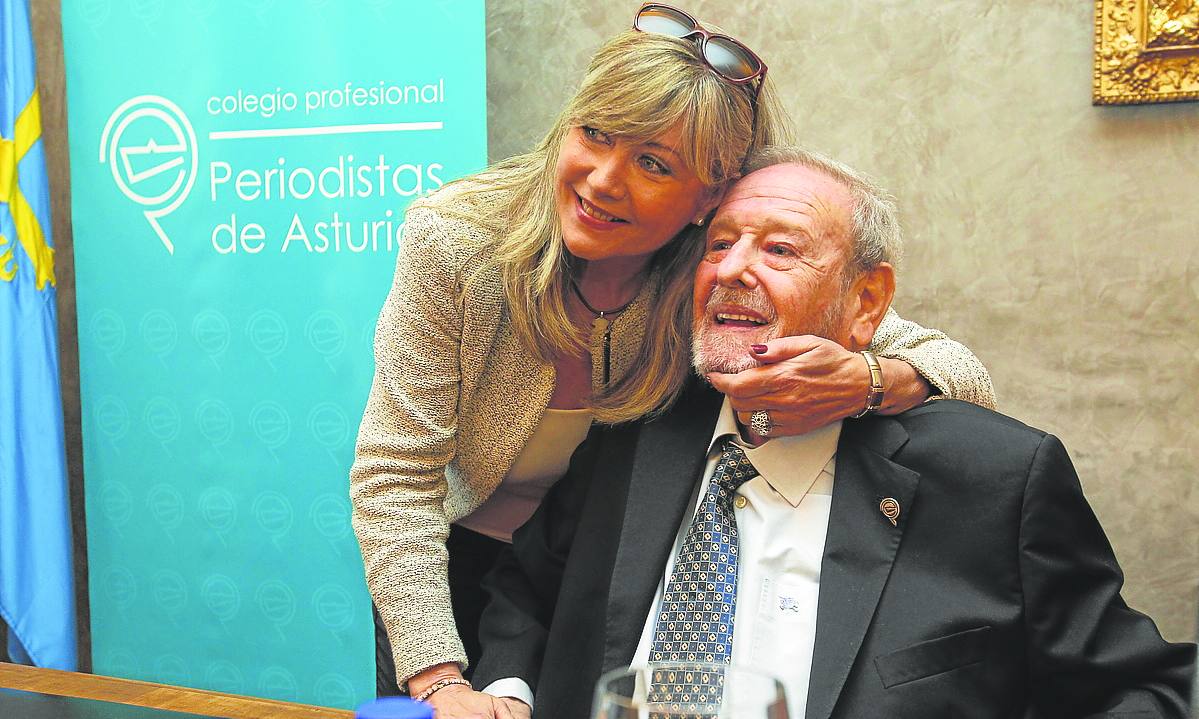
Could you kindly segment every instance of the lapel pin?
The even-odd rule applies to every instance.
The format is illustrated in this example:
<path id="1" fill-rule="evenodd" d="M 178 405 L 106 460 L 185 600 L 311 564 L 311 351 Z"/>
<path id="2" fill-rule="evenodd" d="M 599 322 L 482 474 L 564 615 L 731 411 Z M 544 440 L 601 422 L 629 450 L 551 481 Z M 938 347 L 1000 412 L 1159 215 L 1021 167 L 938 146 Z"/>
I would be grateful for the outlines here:
<path id="1" fill-rule="evenodd" d="M 897 520 L 900 514 L 900 504 L 894 499 L 889 497 L 882 500 L 879 505 L 880 511 L 890 522 L 893 526 L 897 526 Z"/>

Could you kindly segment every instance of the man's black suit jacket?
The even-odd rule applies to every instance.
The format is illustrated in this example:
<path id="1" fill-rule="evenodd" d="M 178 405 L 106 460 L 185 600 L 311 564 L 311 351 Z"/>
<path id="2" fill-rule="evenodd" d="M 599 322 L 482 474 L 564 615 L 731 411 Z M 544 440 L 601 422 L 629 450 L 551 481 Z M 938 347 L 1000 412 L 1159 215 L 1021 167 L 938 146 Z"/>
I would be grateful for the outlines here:
<path id="1" fill-rule="evenodd" d="M 938 401 L 894 417 L 874 416 L 846 422 L 841 435 L 820 587 L 816 638 L 806 716 L 811 719 L 1166 717 L 1186 717 L 1195 646 L 1165 643 L 1150 619 L 1128 608 L 1119 594 L 1123 576 L 1059 440 L 992 411 L 956 401 Z M 651 422 L 596 429 L 576 453 L 567 476 L 554 488 L 487 581 L 493 596 L 480 628 L 484 652 L 473 679 L 480 687 L 500 677 L 520 676 L 535 690 L 534 716 L 543 719 L 588 718 L 595 683 L 601 673 L 630 663 L 678 530 L 701 478 L 722 397 L 696 382 L 668 414 Z M 901 510 L 895 527 L 879 510 L 883 498 L 896 499 Z"/>

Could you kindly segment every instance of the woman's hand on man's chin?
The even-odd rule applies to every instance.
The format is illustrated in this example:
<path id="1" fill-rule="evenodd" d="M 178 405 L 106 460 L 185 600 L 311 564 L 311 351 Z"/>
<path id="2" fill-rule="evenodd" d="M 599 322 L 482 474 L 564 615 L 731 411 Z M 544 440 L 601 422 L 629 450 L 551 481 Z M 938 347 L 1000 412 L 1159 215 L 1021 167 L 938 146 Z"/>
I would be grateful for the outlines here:
<path id="1" fill-rule="evenodd" d="M 863 409 L 870 389 L 870 371 L 860 353 L 850 351 L 833 341 L 812 335 L 782 337 L 770 341 L 765 352 L 754 352 L 753 356 L 764 364 L 736 374 L 710 373 L 706 375 L 714 388 L 727 396 L 741 423 L 748 427 L 751 414 L 759 409 L 768 411 L 772 426 L 770 437 L 802 434 L 841 419 L 855 415 Z M 909 364 L 898 360 L 880 358 L 886 390 L 884 405 L 879 411 L 884 414 L 897 413 L 918 405 L 928 397 L 932 388 Z"/>

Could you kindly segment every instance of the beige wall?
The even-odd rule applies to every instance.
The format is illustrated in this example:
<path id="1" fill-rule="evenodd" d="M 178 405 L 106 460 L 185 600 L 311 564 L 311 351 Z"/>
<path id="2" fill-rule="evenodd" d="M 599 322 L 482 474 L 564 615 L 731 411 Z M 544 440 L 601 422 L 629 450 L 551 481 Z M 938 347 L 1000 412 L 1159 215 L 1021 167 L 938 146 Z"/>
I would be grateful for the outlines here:
<path id="1" fill-rule="evenodd" d="M 837 0 L 676 0 L 745 41 L 765 59 L 805 142 L 875 175 L 899 197 L 910 245 L 896 306 L 907 317 L 945 330 L 974 349 L 992 371 L 1003 411 L 1059 435 L 1070 449 L 1086 489 L 1126 571 L 1128 602 L 1155 617 L 1168 639 L 1194 638 L 1199 575 L 1199 445 L 1199 109 L 1199 104 L 1121 108 L 1091 107 L 1093 4 L 1079 0 Z M 579 79 L 586 60 L 602 40 L 626 27 L 639 2 L 609 3 L 488 0 L 490 155 L 494 159 L 524 150 L 539 138 Z"/>

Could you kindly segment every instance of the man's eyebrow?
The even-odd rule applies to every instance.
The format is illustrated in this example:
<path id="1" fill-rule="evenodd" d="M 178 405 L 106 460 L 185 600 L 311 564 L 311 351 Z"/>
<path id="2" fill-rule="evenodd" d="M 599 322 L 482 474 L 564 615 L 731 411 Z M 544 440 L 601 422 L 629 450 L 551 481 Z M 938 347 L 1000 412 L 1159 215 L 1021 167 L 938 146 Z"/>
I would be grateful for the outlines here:
<path id="1" fill-rule="evenodd" d="M 732 219 L 725 215 L 720 215 L 718 214 L 709 225 L 709 231 L 724 229 L 727 226 L 736 226 Z"/>

